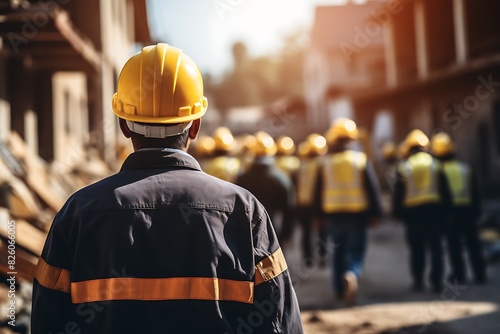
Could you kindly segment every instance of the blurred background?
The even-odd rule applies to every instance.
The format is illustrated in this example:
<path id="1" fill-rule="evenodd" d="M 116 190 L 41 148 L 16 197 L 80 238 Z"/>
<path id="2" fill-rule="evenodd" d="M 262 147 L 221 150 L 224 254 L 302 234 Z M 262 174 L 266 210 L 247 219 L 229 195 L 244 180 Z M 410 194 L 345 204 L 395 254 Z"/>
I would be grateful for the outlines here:
<path id="1" fill-rule="evenodd" d="M 366 288 L 359 308 L 333 311 L 325 292 L 330 292 L 328 268 L 304 268 L 296 249 L 290 245 L 287 258 L 298 283 L 296 289 L 303 308 L 306 328 L 310 333 L 344 332 L 349 333 L 464 333 L 469 332 L 496 333 L 500 330 L 498 261 L 500 249 L 500 172 L 500 122 L 500 2 L 495 0 L 396 0 L 392 1 L 246 0 L 185 0 L 181 2 L 154 0 L 0 0 L 0 126 L 1 238 L 8 238 L 7 221 L 14 219 L 17 223 L 19 300 L 25 300 L 25 310 L 17 319 L 29 316 L 29 283 L 47 231 L 54 215 L 72 192 L 118 170 L 131 148 L 120 132 L 117 120 L 111 109 L 111 101 L 120 71 L 126 60 L 145 45 L 164 42 L 180 48 L 195 60 L 203 75 L 210 108 L 203 120 L 202 135 L 210 135 L 220 126 L 228 127 L 235 137 L 263 130 L 276 139 L 286 134 L 297 144 L 313 133 L 325 134 L 334 118 L 343 117 L 354 119 L 360 129 L 363 148 L 376 166 L 383 164 L 382 146 L 388 142 L 398 143 L 415 127 L 429 135 L 442 131 L 448 132 L 456 143 L 458 157 L 472 166 L 476 172 L 481 192 L 483 211 L 480 221 L 485 252 L 491 265 L 491 279 L 487 286 L 469 287 L 450 297 L 411 294 L 405 289 L 408 282 L 405 248 L 401 229 L 384 227 L 370 237 L 375 246 L 368 254 Z M 0 242 L 0 270 L 5 276 L 8 271 L 6 242 Z M 390 197 L 390 177 L 379 168 L 381 184 Z M 372 319 L 387 314 L 398 321 L 379 324 Z M 408 302 L 388 309 L 388 303 Z M 0 319 L 7 320 L 2 310 Z M 0 300 L 8 294 L 0 292 Z"/>

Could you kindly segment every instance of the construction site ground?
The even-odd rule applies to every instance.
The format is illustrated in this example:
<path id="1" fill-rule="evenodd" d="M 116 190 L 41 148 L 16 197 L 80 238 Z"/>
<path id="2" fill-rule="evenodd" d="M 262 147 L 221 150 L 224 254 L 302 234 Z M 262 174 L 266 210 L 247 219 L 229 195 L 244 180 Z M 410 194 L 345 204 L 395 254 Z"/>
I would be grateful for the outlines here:
<path id="1" fill-rule="evenodd" d="M 369 231 L 368 245 L 358 300 L 355 306 L 347 307 L 336 300 L 331 288 L 331 255 L 334 246 L 329 249 L 330 256 L 325 267 L 321 268 L 319 254 L 315 248 L 313 268 L 309 268 L 304 265 L 300 250 L 300 231 L 297 230 L 291 243 L 285 247 L 285 253 L 301 308 L 305 333 L 316 334 L 328 333 L 385 334 L 438 334 L 463 334 L 467 333 L 496 334 L 500 333 L 500 263 L 490 263 L 488 267 L 489 281 L 484 285 L 477 285 L 470 283 L 459 285 L 446 283 L 440 293 L 432 292 L 428 286 L 424 292 L 415 292 L 411 290 L 411 281 L 408 262 L 408 250 L 404 237 L 404 225 L 389 221 Z"/>

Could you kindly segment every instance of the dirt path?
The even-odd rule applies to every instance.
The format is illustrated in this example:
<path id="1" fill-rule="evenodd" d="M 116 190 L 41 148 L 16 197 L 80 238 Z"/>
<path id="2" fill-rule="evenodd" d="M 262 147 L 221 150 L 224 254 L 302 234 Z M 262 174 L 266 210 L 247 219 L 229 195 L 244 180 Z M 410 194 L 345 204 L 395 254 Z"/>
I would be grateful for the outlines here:
<path id="1" fill-rule="evenodd" d="M 335 302 L 330 283 L 330 265 L 329 260 L 326 268 L 319 268 L 319 254 L 315 252 L 315 265 L 311 270 L 303 265 L 300 259 L 298 233 L 293 244 L 284 249 L 294 280 L 294 284 L 303 312 L 303 319 L 306 333 L 357 333 L 361 334 L 376 333 L 391 333 L 406 334 L 411 333 L 428 334 L 441 333 L 448 334 L 477 333 L 500 334 L 500 264 L 490 265 L 489 270 L 490 281 L 484 286 L 471 285 L 457 286 L 446 284 L 440 294 L 427 291 L 419 293 L 410 291 L 411 281 L 407 262 L 408 254 L 401 224 L 387 223 L 369 232 L 369 244 L 364 269 L 364 275 L 360 283 L 361 289 L 357 305 L 348 309 Z"/>

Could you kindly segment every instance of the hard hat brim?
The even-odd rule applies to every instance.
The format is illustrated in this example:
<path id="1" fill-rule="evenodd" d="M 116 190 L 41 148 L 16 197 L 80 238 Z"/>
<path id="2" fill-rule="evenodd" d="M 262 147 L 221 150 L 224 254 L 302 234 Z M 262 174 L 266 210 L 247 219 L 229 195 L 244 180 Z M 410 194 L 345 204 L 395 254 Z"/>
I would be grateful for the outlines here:
<path id="1" fill-rule="evenodd" d="M 140 115 L 132 115 L 122 111 L 113 109 L 114 113 L 120 118 L 131 121 L 135 122 L 146 123 L 169 124 L 181 123 L 185 123 L 203 117 L 207 110 L 207 108 L 202 108 L 198 113 L 185 116 L 156 117 Z"/>

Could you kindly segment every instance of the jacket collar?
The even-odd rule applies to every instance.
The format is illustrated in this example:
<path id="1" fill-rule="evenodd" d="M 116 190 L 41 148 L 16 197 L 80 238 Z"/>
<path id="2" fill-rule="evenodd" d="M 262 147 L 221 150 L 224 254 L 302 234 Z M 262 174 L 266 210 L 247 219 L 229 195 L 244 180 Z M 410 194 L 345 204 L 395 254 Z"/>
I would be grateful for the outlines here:
<path id="1" fill-rule="evenodd" d="M 167 148 L 163 149 L 159 148 L 155 149 L 145 149 L 137 151 L 129 155 L 123 164 L 121 170 L 143 169 L 167 168 L 172 167 L 183 167 L 201 171 L 201 168 L 196 159 L 186 152 L 179 150 Z"/>

